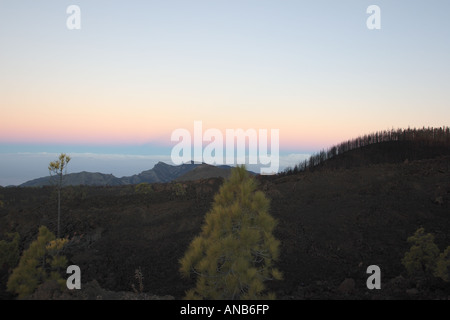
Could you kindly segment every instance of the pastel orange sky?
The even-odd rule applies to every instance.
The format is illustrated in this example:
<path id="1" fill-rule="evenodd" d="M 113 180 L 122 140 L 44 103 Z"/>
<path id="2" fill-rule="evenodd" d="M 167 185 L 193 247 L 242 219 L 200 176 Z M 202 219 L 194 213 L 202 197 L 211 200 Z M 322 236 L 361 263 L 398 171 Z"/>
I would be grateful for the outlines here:
<path id="1" fill-rule="evenodd" d="M 22 97 L 18 100 L 14 96 L 1 98 L 12 108 L 1 109 L 2 116 L 0 122 L 0 141 L 19 143 L 68 143 L 107 144 L 121 143 L 138 144 L 157 141 L 163 145 L 170 145 L 170 133 L 177 128 L 185 128 L 192 131 L 194 120 L 202 121 L 204 129 L 217 128 L 223 132 L 227 129 L 280 129 L 281 146 L 290 149 L 318 149 L 362 134 L 379 130 L 390 129 L 394 123 L 400 127 L 428 125 L 440 126 L 441 119 L 433 119 L 433 115 L 410 104 L 404 105 L 398 100 L 395 109 L 389 111 L 391 117 L 385 118 L 386 108 L 376 106 L 378 101 L 352 101 L 351 97 L 342 102 L 331 99 L 320 99 L 310 100 L 295 98 L 289 100 L 275 101 L 266 100 L 250 102 L 231 101 L 225 102 L 219 96 L 215 109 L 208 106 L 215 97 L 209 97 L 208 102 L 203 102 L 200 97 L 191 97 L 182 100 L 148 97 L 131 98 L 122 93 L 114 93 L 106 97 L 76 96 L 41 92 L 39 96 Z M 412 121 L 404 115 L 409 113 L 414 113 L 420 120 Z M 360 110 L 384 110 L 376 113 Z M 284 110 L 284 114 L 279 114 L 280 109 Z"/>

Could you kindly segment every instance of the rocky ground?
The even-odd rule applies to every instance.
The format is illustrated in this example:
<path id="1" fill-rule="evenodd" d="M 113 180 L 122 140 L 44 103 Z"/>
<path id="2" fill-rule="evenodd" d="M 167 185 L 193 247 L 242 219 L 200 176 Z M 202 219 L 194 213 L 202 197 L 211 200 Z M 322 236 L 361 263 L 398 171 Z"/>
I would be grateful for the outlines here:
<path id="1" fill-rule="evenodd" d="M 281 299 L 449 299 L 450 285 L 439 279 L 410 278 L 400 261 L 410 246 L 406 240 L 420 227 L 435 235 L 435 241 L 441 251 L 450 245 L 450 185 L 449 156 L 434 159 L 411 161 L 394 164 L 376 164 L 344 169 L 325 169 L 281 177 L 259 177 L 260 187 L 271 200 L 271 213 L 279 222 L 274 234 L 281 242 L 281 256 L 276 266 L 284 273 L 284 280 L 267 284 Z M 35 298 L 118 299 L 181 299 L 186 291 L 194 285 L 194 281 L 180 277 L 178 261 L 195 235 L 199 233 L 203 220 L 223 179 L 211 178 L 192 182 L 173 183 L 155 184 L 151 193 L 137 193 L 133 186 L 105 187 L 69 187 L 65 190 L 62 205 L 62 224 L 64 233 L 71 241 L 65 252 L 71 263 L 81 266 L 83 289 L 75 295 L 71 293 L 55 293 L 50 286 L 36 293 Z M 45 225 L 52 230 L 56 229 L 56 198 L 53 189 L 45 188 L 0 188 L 0 199 L 5 204 L 0 210 L 0 237 L 9 232 L 20 232 L 22 249 L 35 239 L 40 225 Z M 369 265 L 378 265 L 381 270 L 381 290 L 369 290 L 366 286 L 367 275 L 366 270 Z M 9 271 L 3 268 L 0 274 L 0 299 L 15 298 L 4 290 Z M 132 289 L 137 287 L 134 275 L 139 268 L 143 275 L 143 291 L 138 293 Z"/>

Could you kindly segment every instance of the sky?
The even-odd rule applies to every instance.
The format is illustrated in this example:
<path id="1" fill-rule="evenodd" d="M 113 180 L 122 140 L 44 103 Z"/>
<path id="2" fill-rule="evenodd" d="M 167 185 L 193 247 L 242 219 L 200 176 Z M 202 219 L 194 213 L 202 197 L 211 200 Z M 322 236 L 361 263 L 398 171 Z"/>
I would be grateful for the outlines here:
<path id="1" fill-rule="evenodd" d="M 204 0 L 124 1 L 0 0 L 0 185 L 19 184 L 31 179 L 48 175 L 47 164 L 62 152 L 72 155 L 69 172 L 90 171 L 111 173 L 117 176 L 132 175 L 151 168 L 158 161 L 170 162 L 171 150 L 177 142 L 171 141 L 171 133 L 182 127 L 193 133 L 194 121 L 201 121 L 204 129 L 213 128 L 225 133 L 226 129 L 279 129 L 280 167 L 293 165 L 310 154 L 345 140 L 376 131 L 397 128 L 449 125 L 450 113 L 450 34 L 450 1 L 322 0 L 311 1 L 291 0 Z M 369 29 L 366 22 L 372 16 L 366 10 L 371 4 L 380 7 L 380 29 Z M 69 29 L 66 22 L 74 17 L 66 10 L 71 4 L 80 7 L 80 29 Z"/>

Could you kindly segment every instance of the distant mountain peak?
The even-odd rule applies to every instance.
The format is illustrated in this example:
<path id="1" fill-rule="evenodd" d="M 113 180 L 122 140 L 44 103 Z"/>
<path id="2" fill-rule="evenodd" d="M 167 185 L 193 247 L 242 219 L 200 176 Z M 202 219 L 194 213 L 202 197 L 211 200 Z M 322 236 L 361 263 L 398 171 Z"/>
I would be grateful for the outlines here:
<path id="1" fill-rule="evenodd" d="M 201 164 L 195 164 L 192 160 L 188 163 L 176 166 L 159 161 L 153 168 L 131 176 L 127 176 L 119 178 L 114 176 L 113 174 L 107 174 L 96 172 L 90 172 L 84 171 L 76 173 L 70 173 L 65 176 L 65 185 L 98 185 L 102 186 L 123 185 L 145 183 L 163 183 L 170 182 L 185 174 L 199 166 Z M 20 185 L 21 187 L 36 186 L 43 186 L 51 184 L 51 178 L 48 176 L 28 181 Z"/>
<path id="2" fill-rule="evenodd" d="M 231 167 L 225 165 L 217 166 L 207 164 L 203 162 L 199 163 L 192 161 L 179 165 L 173 165 L 160 161 L 153 166 L 153 168 L 131 176 L 126 176 L 119 178 L 111 174 L 107 174 L 96 172 L 90 172 L 84 171 L 77 173 L 70 173 L 65 176 L 65 185 L 92 185 L 105 186 L 132 185 L 142 183 L 165 183 L 175 181 L 180 181 L 193 180 L 214 177 L 228 177 L 231 169 Z M 48 176 L 28 181 L 20 185 L 23 187 L 51 185 L 51 178 Z"/>
<path id="3" fill-rule="evenodd" d="M 154 165 L 154 169 L 156 167 L 166 166 L 170 166 L 170 165 L 164 162 L 160 161 Z"/>

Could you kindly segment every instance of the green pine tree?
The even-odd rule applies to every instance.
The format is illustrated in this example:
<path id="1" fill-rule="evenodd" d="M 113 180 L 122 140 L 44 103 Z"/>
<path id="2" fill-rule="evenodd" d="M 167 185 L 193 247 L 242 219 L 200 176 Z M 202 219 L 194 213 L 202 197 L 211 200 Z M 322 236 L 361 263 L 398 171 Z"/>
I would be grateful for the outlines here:
<path id="1" fill-rule="evenodd" d="M 279 255 L 279 242 L 272 234 L 277 222 L 269 213 L 269 201 L 261 191 L 256 191 L 257 187 L 256 181 L 249 174 L 243 165 L 233 169 L 230 178 L 223 184 L 215 197 L 212 209 L 207 213 L 201 234 L 193 240 L 184 256 L 180 261 L 181 266 L 180 271 L 186 277 L 193 275 L 197 276 L 197 283 L 195 288 L 187 292 L 186 299 L 261 299 L 274 298 L 274 295 L 266 292 L 265 281 L 274 279 L 281 280 L 283 275 L 273 266 Z"/>
<path id="2" fill-rule="evenodd" d="M 431 275 L 435 272 L 437 259 L 440 252 L 438 247 L 434 242 L 434 235 L 430 233 L 426 234 L 424 228 L 419 228 L 414 235 L 408 238 L 407 241 L 412 244 L 410 251 L 407 252 L 402 260 L 402 263 L 410 275 Z"/>
<path id="3" fill-rule="evenodd" d="M 0 268 L 5 266 L 9 269 L 14 268 L 17 264 L 20 255 L 19 248 L 19 243 L 20 237 L 18 233 L 9 233 L 5 235 L 12 240 L 11 241 L 1 240 L 0 243 Z"/>
<path id="4" fill-rule="evenodd" d="M 39 285 L 48 280 L 55 280 L 62 285 L 66 284 L 59 273 L 62 268 L 67 266 L 67 259 L 59 254 L 68 240 L 66 239 L 56 239 L 54 234 L 49 231 L 47 227 L 41 226 L 36 240 L 30 244 L 29 248 L 23 252 L 18 265 L 13 271 L 8 280 L 7 289 L 9 292 L 17 294 L 19 299 L 24 298 L 33 293 Z"/>
<path id="5" fill-rule="evenodd" d="M 450 246 L 448 246 L 445 251 L 442 252 L 439 257 L 436 266 L 435 276 L 436 276 L 442 279 L 447 282 L 449 282 L 450 280 Z"/>

